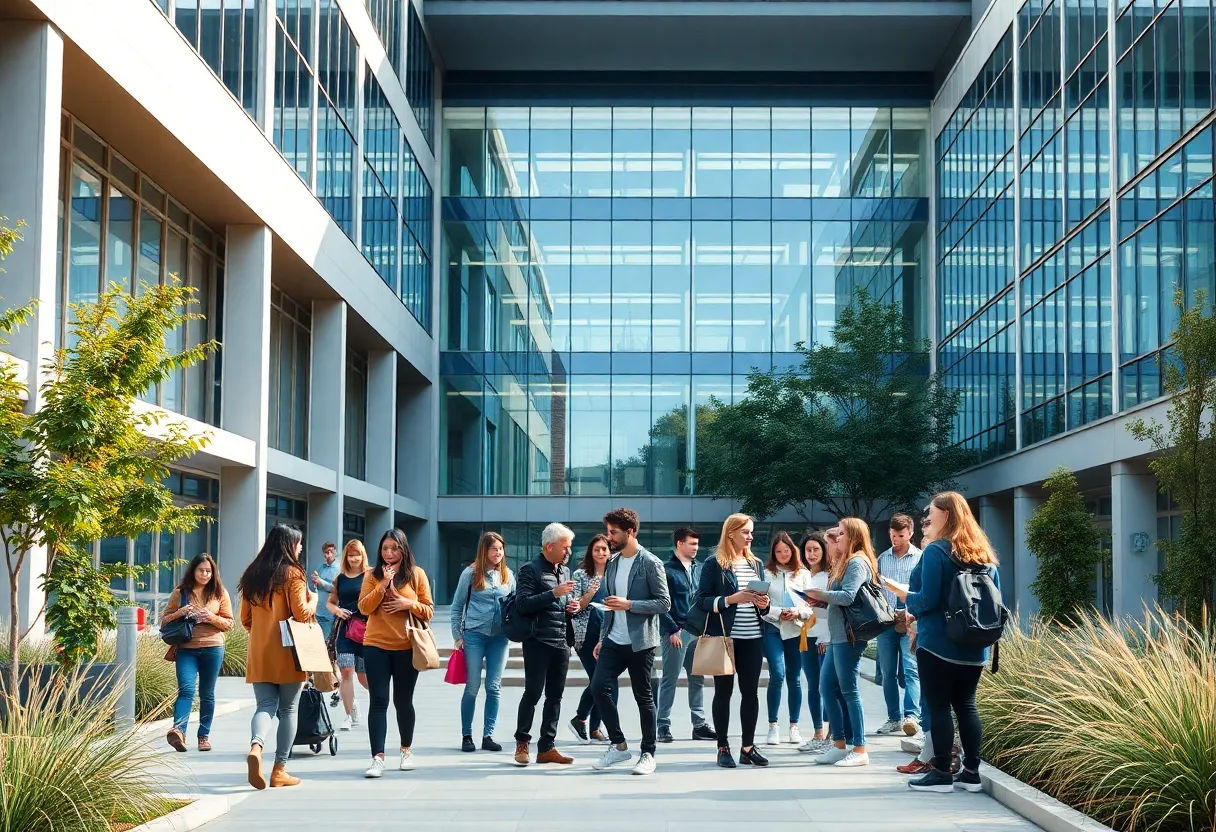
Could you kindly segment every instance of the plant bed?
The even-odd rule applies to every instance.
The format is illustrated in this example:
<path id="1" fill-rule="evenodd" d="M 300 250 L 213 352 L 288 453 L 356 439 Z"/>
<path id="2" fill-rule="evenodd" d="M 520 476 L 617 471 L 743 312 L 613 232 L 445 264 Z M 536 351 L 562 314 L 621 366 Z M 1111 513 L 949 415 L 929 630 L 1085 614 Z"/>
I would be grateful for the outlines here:
<path id="1" fill-rule="evenodd" d="M 1129 832 L 1187 832 L 1216 829 L 1216 639 L 1211 631 L 1201 632 L 1159 610 L 1147 615 L 1146 622 L 1109 622 L 1095 614 L 1079 615 L 1073 627 L 1037 622 L 1029 632 L 1012 632 L 1003 643 L 1000 674 L 984 674 L 978 700 L 984 731 L 983 757 L 997 768 L 1106 825 Z"/>
<path id="2" fill-rule="evenodd" d="M 113 832 L 127 832 L 144 824 L 162 817 L 190 805 L 193 801 L 177 799 L 166 798 L 162 804 L 141 814 L 127 813 L 122 814 L 111 823 Z"/>
<path id="3" fill-rule="evenodd" d="M 64 679 L 67 674 L 59 664 L 22 664 L 19 669 L 18 700 L 24 706 L 31 700 L 31 690 L 36 691 L 53 686 L 57 679 Z M 82 698 L 95 700 L 105 698 L 117 687 L 117 667 L 109 663 L 95 663 L 81 668 L 79 693 Z M 7 710 L 10 666 L 6 663 L 0 665 L 0 720 L 4 720 Z"/>

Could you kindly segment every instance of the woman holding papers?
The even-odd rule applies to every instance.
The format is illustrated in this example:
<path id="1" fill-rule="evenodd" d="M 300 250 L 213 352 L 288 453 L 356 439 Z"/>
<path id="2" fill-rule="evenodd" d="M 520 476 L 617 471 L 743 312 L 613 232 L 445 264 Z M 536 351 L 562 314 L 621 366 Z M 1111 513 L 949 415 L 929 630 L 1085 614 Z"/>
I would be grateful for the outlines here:
<path id="1" fill-rule="evenodd" d="M 798 745 L 803 742 L 798 725 L 802 701 L 800 648 L 802 624 L 813 616 L 813 612 L 808 603 L 793 591 L 811 589 L 811 574 L 804 566 L 800 552 L 787 532 L 779 531 L 774 535 L 766 568 L 770 583 L 768 593 L 770 604 L 764 615 L 764 648 L 769 670 L 767 691 L 768 725 L 766 745 L 780 745 L 778 721 L 783 685 L 787 688 L 789 719 L 788 742 Z"/>
<path id="2" fill-rule="evenodd" d="M 824 718 L 827 709 L 824 705 L 820 691 L 821 672 L 830 639 L 826 609 L 818 609 L 812 621 L 804 621 L 801 628 L 799 646 L 801 653 L 802 669 L 807 681 L 807 701 L 815 734 L 799 747 L 800 752 L 821 754 L 832 743 L 828 740 Z M 824 536 L 818 532 L 812 532 L 802 539 L 800 547 L 810 578 L 810 589 L 826 590 L 828 585 L 829 568 L 826 554 L 827 548 Z"/>
<path id="3" fill-rule="evenodd" d="M 593 677 L 597 662 L 593 651 L 598 642 L 603 618 L 603 601 L 610 593 L 602 580 L 611 554 L 607 536 L 597 533 L 590 540 L 581 565 L 573 574 L 574 589 L 573 596 L 578 599 L 579 611 L 572 617 L 575 639 L 575 649 L 589 680 Z M 608 738 L 600 729 L 600 719 L 594 706 L 590 683 L 581 694 L 576 714 L 569 724 L 572 731 L 581 744 L 608 743 Z M 615 702 L 619 691 L 614 687 L 612 697 Z"/>

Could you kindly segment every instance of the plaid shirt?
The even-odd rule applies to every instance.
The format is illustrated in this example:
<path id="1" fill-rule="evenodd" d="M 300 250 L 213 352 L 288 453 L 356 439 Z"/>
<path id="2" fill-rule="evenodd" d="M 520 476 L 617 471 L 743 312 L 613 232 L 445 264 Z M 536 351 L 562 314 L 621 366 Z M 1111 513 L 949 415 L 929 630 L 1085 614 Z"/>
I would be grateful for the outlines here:
<path id="1" fill-rule="evenodd" d="M 909 549 L 902 557 L 896 556 L 890 547 L 877 558 L 880 574 L 905 585 L 909 583 L 912 572 L 921 559 L 922 551 L 914 545 L 909 544 Z M 904 602 L 884 586 L 883 590 L 893 608 L 904 608 Z"/>

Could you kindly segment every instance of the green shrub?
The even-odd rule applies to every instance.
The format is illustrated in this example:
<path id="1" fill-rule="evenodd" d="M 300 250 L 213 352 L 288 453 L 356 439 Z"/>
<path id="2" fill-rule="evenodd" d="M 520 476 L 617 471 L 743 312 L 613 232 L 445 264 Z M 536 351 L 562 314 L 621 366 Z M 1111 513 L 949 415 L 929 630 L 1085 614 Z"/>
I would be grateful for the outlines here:
<path id="1" fill-rule="evenodd" d="M 26 707 L 6 706 L 0 714 L 0 832 L 110 832 L 117 821 L 147 821 L 179 805 L 162 796 L 178 780 L 172 762 L 137 737 L 138 725 L 115 733 L 112 717 L 118 698 L 118 691 L 86 698 L 82 694 L 83 668 L 44 685 L 34 677 Z"/>
<path id="2" fill-rule="evenodd" d="M 1109 826 L 1130 831 L 1216 830 L 1216 640 L 1211 631 L 1202 632 L 1158 609 L 1146 615 L 1146 622 L 1109 622 L 1094 613 L 1078 614 L 1072 627 L 1037 622 L 1029 633 L 1011 632 L 1002 645 L 1002 672 L 984 675 L 978 701 L 984 728 L 984 759 Z"/>
<path id="3" fill-rule="evenodd" d="M 238 622 L 226 635 L 224 657 L 220 672 L 220 676 L 228 676 L 245 677 L 248 655 L 249 635 Z"/>

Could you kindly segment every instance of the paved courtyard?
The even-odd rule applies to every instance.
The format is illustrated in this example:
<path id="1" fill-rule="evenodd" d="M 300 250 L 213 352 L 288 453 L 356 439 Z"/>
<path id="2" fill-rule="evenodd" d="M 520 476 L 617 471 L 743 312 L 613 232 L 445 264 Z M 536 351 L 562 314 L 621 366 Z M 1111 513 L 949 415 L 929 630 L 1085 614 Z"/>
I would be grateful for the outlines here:
<path id="1" fill-rule="evenodd" d="M 899 738 L 870 737 L 871 767 L 851 770 L 814 766 L 791 745 L 764 749 L 773 763 L 766 769 L 716 769 L 713 742 L 693 742 L 684 688 L 678 692 L 673 728 L 678 741 L 658 747 L 658 771 L 651 777 L 632 776 L 627 768 L 599 773 L 590 769 L 600 747 L 577 745 L 565 725 L 577 702 L 579 689 L 566 689 L 559 747 L 576 759 L 573 767 L 536 766 L 520 769 L 510 763 L 515 713 L 523 689 L 505 686 L 496 737 L 504 746 L 503 753 L 459 752 L 459 688 L 445 684 L 439 671 L 423 674 L 416 693 L 418 724 L 414 745 L 418 769 L 401 773 L 393 766 L 379 782 L 361 777 L 370 757 L 366 727 L 340 733 L 337 757 L 300 748 L 288 769 L 304 781 L 299 787 L 255 792 L 245 783 L 244 763 L 251 706 L 217 719 L 212 734 L 214 752 L 177 754 L 155 738 L 184 780 L 181 789 L 230 795 L 232 811 L 202 828 L 209 832 L 252 829 L 351 832 L 425 824 L 426 832 L 528 832 L 546 830 L 662 830 L 666 832 L 723 832 L 751 826 L 769 832 L 904 830 L 911 832 L 1020 832 L 1038 828 L 984 794 L 916 794 L 905 789 L 906 778 L 892 769 L 910 758 L 899 750 Z M 624 725 L 635 754 L 639 737 L 637 710 L 626 688 L 621 691 Z M 880 690 L 863 680 L 868 726 L 878 726 L 884 717 Z M 219 700 L 252 699 L 251 690 L 239 679 L 220 679 Z M 388 745 L 393 750 L 397 741 L 394 717 L 390 711 Z M 360 691 L 361 710 L 367 714 L 366 692 Z M 762 689 L 760 733 L 765 727 Z M 474 731 L 480 731 L 480 701 Z M 330 711 L 337 722 L 340 707 Z"/>

